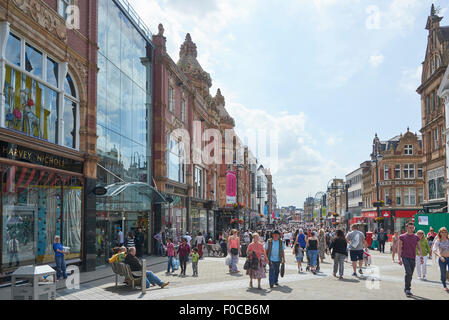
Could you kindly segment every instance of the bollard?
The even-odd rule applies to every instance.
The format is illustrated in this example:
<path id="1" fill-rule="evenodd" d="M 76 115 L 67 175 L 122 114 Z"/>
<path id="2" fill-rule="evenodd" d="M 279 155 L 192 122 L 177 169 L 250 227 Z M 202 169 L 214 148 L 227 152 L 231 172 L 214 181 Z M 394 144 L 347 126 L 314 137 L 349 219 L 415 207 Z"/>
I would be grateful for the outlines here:
<path id="1" fill-rule="evenodd" d="M 141 282 L 142 280 L 141 286 L 142 290 L 142 294 L 145 294 L 146 292 L 146 259 L 143 259 L 142 262 L 142 277 Z"/>

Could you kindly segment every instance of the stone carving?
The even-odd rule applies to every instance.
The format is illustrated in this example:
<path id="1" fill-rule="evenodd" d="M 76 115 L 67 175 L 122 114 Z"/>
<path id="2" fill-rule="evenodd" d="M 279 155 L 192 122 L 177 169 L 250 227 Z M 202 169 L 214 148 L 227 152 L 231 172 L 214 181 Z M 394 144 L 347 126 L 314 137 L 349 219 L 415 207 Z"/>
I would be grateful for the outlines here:
<path id="1" fill-rule="evenodd" d="M 159 36 L 163 36 L 164 35 L 164 31 L 165 31 L 163 26 L 161 22 L 158 26 L 158 29 L 159 31 L 157 35 Z"/>
<path id="2" fill-rule="evenodd" d="M 30 15 L 33 20 L 50 32 L 55 34 L 60 40 L 66 42 L 67 40 L 67 29 L 65 23 L 65 21 L 44 4 L 42 1 L 34 0 L 12 0 L 15 6 L 16 6 L 26 14 Z"/>

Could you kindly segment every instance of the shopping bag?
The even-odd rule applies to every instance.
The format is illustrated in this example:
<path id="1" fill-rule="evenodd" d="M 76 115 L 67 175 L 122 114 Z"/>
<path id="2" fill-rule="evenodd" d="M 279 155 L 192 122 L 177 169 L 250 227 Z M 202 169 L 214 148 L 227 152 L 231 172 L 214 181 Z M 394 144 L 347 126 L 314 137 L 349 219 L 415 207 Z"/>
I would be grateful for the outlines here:
<path id="1" fill-rule="evenodd" d="M 247 258 L 244 265 L 243 269 L 245 270 L 249 270 L 250 268 L 250 260 L 251 259 Z"/>
<path id="2" fill-rule="evenodd" d="M 174 271 L 175 269 L 175 271 L 179 269 L 179 260 L 176 258 L 175 257 L 172 261 L 172 267 Z"/>
<path id="3" fill-rule="evenodd" d="M 225 261 L 225 263 L 227 266 L 231 266 L 232 264 L 232 258 L 229 256 L 228 256 Z"/>

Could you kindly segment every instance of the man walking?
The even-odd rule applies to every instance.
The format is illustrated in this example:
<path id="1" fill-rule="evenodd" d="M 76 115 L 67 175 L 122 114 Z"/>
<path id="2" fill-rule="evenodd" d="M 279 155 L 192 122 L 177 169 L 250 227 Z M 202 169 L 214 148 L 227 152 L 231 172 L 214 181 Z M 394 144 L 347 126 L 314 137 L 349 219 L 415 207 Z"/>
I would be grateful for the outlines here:
<path id="1" fill-rule="evenodd" d="M 280 239 L 280 232 L 276 229 L 272 234 L 272 238 L 268 239 L 267 243 L 265 244 L 265 248 L 269 262 L 269 278 L 270 288 L 273 288 L 274 285 L 279 286 L 278 282 L 280 267 L 280 263 L 285 264 L 285 255 L 284 253 L 285 249 L 285 245 Z"/>
<path id="2" fill-rule="evenodd" d="M 139 258 L 141 258 L 142 257 L 145 239 L 144 233 L 142 232 L 142 228 L 139 227 L 137 232 L 136 232 L 134 241 L 135 241 L 136 252 L 136 256 Z"/>
<path id="3" fill-rule="evenodd" d="M 379 250 L 380 253 L 385 253 L 385 244 L 388 240 L 388 234 L 383 230 L 385 229 L 381 228 L 378 236 Z"/>
<path id="4" fill-rule="evenodd" d="M 357 260 L 359 263 L 359 272 L 362 276 L 363 272 L 362 270 L 363 260 L 363 253 L 365 248 L 367 248 L 367 243 L 365 237 L 363 233 L 357 229 L 357 225 L 353 224 L 352 227 L 352 231 L 347 234 L 346 238 L 350 248 L 350 257 L 352 262 L 353 270 L 353 276 L 357 276 L 356 267 L 357 269 Z"/>
<path id="5" fill-rule="evenodd" d="M 411 283 L 413 275 L 414 270 L 416 265 L 416 252 L 418 251 L 420 259 L 421 264 L 425 263 L 424 262 L 421 245 L 420 244 L 420 239 L 414 232 L 415 227 L 413 223 L 409 222 L 406 227 L 407 232 L 399 236 L 399 244 L 398 253 L 399 265 L 404 265 L 405 271 L 405 287 L 404 291 L 407 297 L 411 297 L 413 295 L 411 292 Z"/>

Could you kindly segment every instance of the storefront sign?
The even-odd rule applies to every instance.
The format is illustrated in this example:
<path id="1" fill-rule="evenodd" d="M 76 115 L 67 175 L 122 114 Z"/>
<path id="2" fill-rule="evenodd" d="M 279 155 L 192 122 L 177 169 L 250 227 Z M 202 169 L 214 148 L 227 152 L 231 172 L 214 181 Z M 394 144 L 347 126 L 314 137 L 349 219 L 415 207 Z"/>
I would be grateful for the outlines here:
<path id="1" fill-rule="evenodd" d="M 2 141 L 0 141 L 0 157 L 7 158 L 13 160 L 35 164 L 74 172 L 79 173 L 83 173 L 83 166 L 82 162 L 66 158 L 53 155 L 43 152 L 34 150 L 18 145 Z"/>
<path id="2" fill-rule="evenodd" d="M 236 173 L 233 171 L 227 171 L 226 178 L 226 205 L 232 205 L 237 202 L 236 201 Z"/>
<path id="3" fill-rule="evenodd" d="M 362 212 L 362 217 L 369 218 L 376 218 L 377 216 L 377 212 L 373 211 L 375 212 Z"/>
<path id="4" fill-rule="evenodd" d="M 379 184 L 380 186 L 395 185 L 412 185 L 416 184 L 416 181 L 414 180 L 401 180 L 399 181 L 380 181 Z"/>

